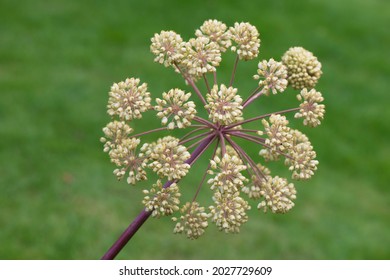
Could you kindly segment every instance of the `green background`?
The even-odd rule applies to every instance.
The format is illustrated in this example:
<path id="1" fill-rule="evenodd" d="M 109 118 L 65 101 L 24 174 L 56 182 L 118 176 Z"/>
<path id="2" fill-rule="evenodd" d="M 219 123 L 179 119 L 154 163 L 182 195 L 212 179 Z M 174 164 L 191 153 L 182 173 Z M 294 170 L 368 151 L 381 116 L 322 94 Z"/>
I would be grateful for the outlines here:
<path id="1" fill-rule="evenodd" d="M 271 1 L 28 1 L 0 0 L 0 259 L 99 259 L 142 208 L 142 186 L 131 187 L 112 176 L 113 168 L 99 141 L 102 127 L 109 121 L 106 111 L 108 92 L 111 84 L 133 76 L 148 84 L 154 98 L 173 87 L 186 88 L 182 80 L 173 71 L 153 62 L 153 56 L 149 51 L 150 37 L 161 30 L 174 30 L 188 40 L 204 20 L 216 18 L 231 26 L 234 22 L 246 21 L 256 26 L 261 34 L 260 57 L 254 61 L 239 64 L 235 85 L 244 97 L 256 84 L 251 78 L 260 59 L 279 58 L 290 46 L 302 46 L 314 53 L 322 63 L 324 73 L 317 87 L 324 95 L 327 112 L 323 125 L 314 129 L 302 129 L 310 138 L 320 161 L 319 170 L 310 182 L 296 182 L 298 193 L 295 207 L 286 215 L 265 214 L 253 208 L 249 213 L 249 221 L 242 228 L 240 234 L 230 235 L 217 231 L 212 224 L 203 237 L 195 241 L 171 233 L 174 225 L 169 218 L 148 220 L 120 255 L 119 259 L 390 259 L 390 193 L 389 189 L 390 151 L 388 140 L 390 133 L 389 86 L 388 77 L 390 73 L 389 51 L 390 39 L 388 28 L 390 16 L 390 2 L 385 0 Z M 251 106 L 248 116 L 296 106 L 295 92 L 290 90 L 283 94 L 266 98 Z M 203 158 L 181 187 L 190 196 L 196 187 L 207 163 Z M 218 76 L 228 80 L 234 55 L 226 54 Z M 152 116 L 146 117 L 145 127 L 157 127 L 158 121 Z M 206 188 L 201 197 L 207 205 L 212 198 Z M 283 173 L 285 168 L 276 164 L 274 174 Z M 258 146 L 248 151 L 256 157 Z"/>

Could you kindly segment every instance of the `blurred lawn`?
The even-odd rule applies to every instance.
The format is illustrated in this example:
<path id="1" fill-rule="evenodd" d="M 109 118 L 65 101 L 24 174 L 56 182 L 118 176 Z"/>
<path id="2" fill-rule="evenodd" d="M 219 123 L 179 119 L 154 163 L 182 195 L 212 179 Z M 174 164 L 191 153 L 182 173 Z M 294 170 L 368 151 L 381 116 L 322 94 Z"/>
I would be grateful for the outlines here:
<path id="1" fill-rule="evenodd" d="M 260 58 L 279 58 L 290 46 L 300 45 L 312 51 L 323 64 L 323 75 L 317 87 L 326 98 L 327 114 L 323 125 L 313 130 L 305 129 L 317 152 L 321 167 L 312 181 L 296 183 L 298 194 L 295 208 L 287 215 L 266 215 L 254 209 L 250 212 L 250 219 L 238 236 L 219 233 L 212 224 L 203 238 L 193 241 L 171 234 L 173 225 L 169 219 L 149 220 L 120 255 L 123 259 L 390 259 L 390 193 L 389 189 L 390 153 L 389 138 L 390 134 L 389 85 L 390 64 L 388 55 L 390 40 L 388 28 L 390 16 L 390 2 L 382 0 L 274 1 L 194 1 L 22 1 L 0 0 L 0 231 L 0 259 L 98 259 L 141 209 L 141 187 L 131 188 L 123 182 L 118 183 L 112 174 L 113 168 L 99 141 L 101 129 L 109 120 L 105 112 L 108 90 L 112 83 L 133 75 L 148 83 L 154 97 L 172 87 L 184 87 L 182 80 L 170 70 L 154 63 L 149 50 L 150 37 L 161 30 L 175 30 L 187 40 L 205 19 L 216 18 L 230 25 L 237 21 L 248 21 L 259 28 L 262 42 Z M 241 93 L 250 91 L 254 84 L 250 77 L 255 73 L 257 61 L 240 64 L 236 83 Z M 255 109 L 267 112 L 273 108 L 286 108 L 294 100 L 295 92 L 289 94 L 270 97 Z M 183 188 L 194 188 L 205 165 L 199 164 L 199 173 L 193 172 Z M 227 54 L 220 76 L 230 73 L 229 63 L 233 58 Z"/>

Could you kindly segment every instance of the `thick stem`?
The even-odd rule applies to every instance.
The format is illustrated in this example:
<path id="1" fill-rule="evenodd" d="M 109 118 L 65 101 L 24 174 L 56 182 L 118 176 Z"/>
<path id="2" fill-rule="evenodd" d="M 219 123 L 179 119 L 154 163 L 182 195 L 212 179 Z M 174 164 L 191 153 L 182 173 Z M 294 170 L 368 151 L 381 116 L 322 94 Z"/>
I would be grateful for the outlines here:
<path id="1" fill-rule="evenodd" d="M 187 151 L 191 150 L 193 148 L 198 146 L 204 139 L 201 139 L 192 144 L 187 147 Z M 210 133 L 209 131 L 209 135 L 214 135 L 215 137 L 215 133 L 211 131 Z"/>
<path id="2" fill-rule="evenodd" d="M 125 247 L 128 242 L 134 235 L 138 230 L 151 215 L 152 211 L 146 211 L 144 208 L 140 213 L 129 226 L 122 234 L 107 252 L 101 259 L 104 260 L 110 260 L 114 259 L 121 250 Z M 191 157 L 185 162 L 191 165 L 197 160 L 200 156 L 209 146 L 213 141 L 215 139 L 215 135 L 211 135 L 205 138 L 194 151 L 191 155 Z M 163 187 L 168 188 L 175 181 L 167 181 Z"/>
<path id="3" fill-rule="evenodd" d="M 150 216 L 152 212 L 147 212 L 149 211 L 142 210 L 141 212 L 134 220 L 118 239 L 107 252 L 101 259 L 104 260 L 113 260 L 117 255 L 123 248 L 134 235 L 137 231 Z"/>

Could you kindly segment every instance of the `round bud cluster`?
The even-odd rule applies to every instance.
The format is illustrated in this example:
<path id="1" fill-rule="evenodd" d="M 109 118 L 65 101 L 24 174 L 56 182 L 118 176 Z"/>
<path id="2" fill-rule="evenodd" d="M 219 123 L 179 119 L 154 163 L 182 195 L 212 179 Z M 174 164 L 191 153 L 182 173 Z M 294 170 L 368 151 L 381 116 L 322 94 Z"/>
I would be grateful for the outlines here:
<path id="1" fill-rule="evenodd" d="M 115 169 L 113 173 L 117 176 L 118 180 L 122 179 L 125 176 L 126 172 L 128 173 L 127 182 L 133 185 L 138 181 L 146 180 L 147 178 L 145 169 L 147 166 L 147 159 L 141 154 L 136 154 L 136 149 L 140 142 L 140 139 L 133 138 L 123 139 L 123 141 L 113 149 L 112 149 L 109 154 L 112 162 L 122 168 Z"/>
<path id="2" fill-rule="evenodd" d="M 282 116 L 278 114 L 274 114 L 269 117 L 269 122 L 263 118 L 262 123 L 268 138 L 265 139 L 264 143 L 267 148 L 260 150 L 260 155 L 264 157 L 267 160 L 277 160 L 280 154 L 287 151 L 291 148 L 292 144 L 292 136 L 290 132 L 290 128 L 288 126 L 289 123 L 285 116 Z"/>
<path id="3" fill-rule="evenodd" d="M 242 192 L 248 195 L 249 198 L 255 199 L 259 199 L 261 196 L 261 190 L 265 188 L 264 187 L 267 182 L 271 177 L 270 174 L 270 170 L 264 166 L 260 164 L 257 164 L 258 173 L 253 174 L 251 178 L 252 178 L 252 180 L 250 184 L 242 188 Z"/>
<path id="4" fill-rule="evenodd" d="M 116 121 L 116 120 L 109 123 L 102 129 L 105 136 L 106 137 L 101 137 L 100 140 L 104 145 L 104 152 L 108 152 L 112 149 L 113 149 L 123 141 L 123 139 L 127 139 L 129 134 L 133 132 L 133 129 L 123 121 Z"/>
<path id="5" fill-rule="evenodd" d="M 318 161 L 314 159 L 316 158 L 316 153 L 313 148 L 309 140 L 306 135 L 297 130 L 291 130 L 291 134 L 293 135 L 293 145 L 287 156 L 285 160 L 285 165 L 289 166 L 289 170 L 293 171 L 292 176 L 293 179 L 302 180 L 306 180 L 312 177 L 317 169 Z"/>
<path id="6" fill-rule="evenodd" d="M 188 43 L 186 43 L 186 52 L 184 53 L 182 61 L 180 62 L 180 66 L 182 66 L 191 77 L 195 77 L 195 79 L 202 76 L 204 74 L 210 72 L 215 72 L 221 61 L 221 53 L 218 44 L 211 41 L 206 37 L 198 37 L 190 39 Z"/>
<path id="7" fill-rule="evenodd" d="M 311 89 L 314 88 L 322 74 L 321 68 L 322 66 L 316 57 L 310 52 L 301 47 L 292 47 L 282 56 L 282 60 L 283 64 L 287 67 L 288 75 L 288 81 L 289 85 L 296 89 L 300 89 L 307 88 Z"/>

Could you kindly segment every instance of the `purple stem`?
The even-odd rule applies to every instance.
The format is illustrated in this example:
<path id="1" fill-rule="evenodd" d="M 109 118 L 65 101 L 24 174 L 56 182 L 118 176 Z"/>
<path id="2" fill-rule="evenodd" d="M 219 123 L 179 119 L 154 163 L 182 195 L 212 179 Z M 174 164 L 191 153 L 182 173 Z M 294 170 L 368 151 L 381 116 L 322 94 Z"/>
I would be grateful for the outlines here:
<path id="1" fill-rule="evenodd" d="M 182 72 L 181 68 L 179 66 L 175 61 L 174 63 L 175 67 L 176 67 L 183 77 L 187 82 L 194 90 L 204 105 L 206 105 L 207 104 L 205 99 L 204 98 L 202 94 L 195 84 L 193 80 Z"/>
<path id="2" fill-rule="evenodd" d="M 242 105 L 243 107 L 244 108 L 254 101 L 256 99 L 262 95 L 262 94 L 266 92 L 264 91 L 263 90 L 265 89 L 262 89 L 262 90 L 258 92 L 249 97 Z"/>
<path id="3" fill-rule="evenodd" d="M 231 79 L 229 85 L 230 88 L 232 86 L 234 81 L 235 75 L 237 68 L 237 66 L 239 61 L 239 57 L 237 54 L 235 61 L 232 73 Z"/>
<path id="4" fill-rule="evenodd" d="M 233 125 L 226 126 L 226 129 L 230 129 L 239 125 L 242 125 L 251 122 L 268 117 L 274 114 L 283 114 L 299 110 L 301 109 L 299 107 L 297 108 L 288 109 L 263 115 L 255 117 L 239 122 L 232 124 Z"/>
<path id="5" fill-rule="evenodd" d="M 231 135 L 245 139 L 251 141 L 255 143 L 262 144 L 264 144 L 265 139 L 264 138 L 253 135 L 248 135 L 250 134 L 243 133 L 239 131 L 229 131 L 229 133 L 227 134 Z"/>
<path id="6" fill-rule="evenodd" d="M 192 204 L 196 199 L 204 182 L 207 175 L 207 171 L 208 171 L 211 165 L 211 163 L 209 163 L 205 171 L 201 181 L 199 185 L 198 186 L 197 190 L 192 200 Z M 217 143 L 214 149 L 213 154 L 211 158 L 212 159 L 214 159 L 219 144 L 219 140 L 217 137 Z"/>
<path id="7" fill-rule="evenodd" d="M 262 172 L 257 166 L 256 164 L 246 152 L 238 145 L 231 139 L 227 137 L 226 139 L 230 144 L 236 151 L 238 154 L 243 156 L 247 161 L 252 168 L 254 172 L 258 179 L 261 179 L 261 177 L 265 178 L 264 174 Z"/>
<path id="8" fill-rule="evenodd" d="M 144 208 L 140 213 L 129 226 L 122 234 L 107 252 L 107 253 L 103 255 L 102 260 L 110 260 L 114 259 L 121 250 L 125 247 L 128 242 L 134 235 L 138 230 L 150 216 L 152 213 L 152 211 L 146 211 Z M 212 143 L 216 136 L 213 134 L 203 140 L 191 155 L 191 157 L 185 162 L 191 165 L 196 161 L 199 157 L 208 147 Z M 164 188 L 168 188 L 175 181 L 167 181 L 163 187 Z"/>
<path id="9" fill-rule="evenodd" d="M 213 132 L 208 131 L 203 133 L 202 133 L 191 137 L 187 139 L 179 141 L 179 144 L 182 145 L 186 143 L 190 142 L 196 139 L 209 135 L 209 134 Z"/>
<path id="10" fill-rule="evenodd" d="M 207 78 L 205 74 L 203 74 L 203 76 L 208 92 L 209 94 L 211 91 Z"/>
<path id="11" fill-rule="evenodd" d="M 189 132 L 183 136 L 180 140 L 181 141 L 185 140 L 187 138 L 193 134 L 199 131 L 210 128 L 208 127 L 203 125 L 199 125 L 202 126 Z"/>

